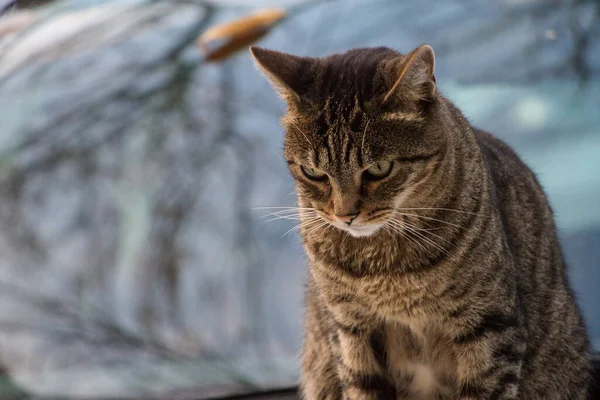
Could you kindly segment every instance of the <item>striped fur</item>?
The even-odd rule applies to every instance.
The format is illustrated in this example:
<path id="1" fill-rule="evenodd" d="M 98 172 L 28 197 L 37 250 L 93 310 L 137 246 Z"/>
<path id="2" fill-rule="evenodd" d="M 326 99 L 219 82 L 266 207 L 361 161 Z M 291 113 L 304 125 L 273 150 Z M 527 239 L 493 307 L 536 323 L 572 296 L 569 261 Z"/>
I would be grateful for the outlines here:
<path id="1" fill-rule="evenodd" d="M 326 224 L 301 227 L 309 265 L 309 279 L 306 296 L 306 332 L 302 358 L 302 393 L 306 400 L 323 399 L 565 399 L 584 400 L 587 390 L 589 365 L 587 333 L 568 281 L 551 209 L 535 176 L 507 145 L 489 134 L 470 126 L 459 110 L 436 90 L 432 49 L 425 45 L 406 56 L 385 48 L 360 49 L 319 59 L 300 57 L 254 48 L 252 52 L 258 64 L 281 90 L 289 109 L 282 122 L 287 132 L 284 153 L 297 184 L 299 206 L 313 209 Z M 394 161 L 390 174 L 381 180 L 371 179 L 364 171 L 378 161 Z M 303 166 L 327 173 L 325 180 L 313 181 L 302 172 Z M 347 226 L 340 222 L 344 215 L 356 215 Z"/>

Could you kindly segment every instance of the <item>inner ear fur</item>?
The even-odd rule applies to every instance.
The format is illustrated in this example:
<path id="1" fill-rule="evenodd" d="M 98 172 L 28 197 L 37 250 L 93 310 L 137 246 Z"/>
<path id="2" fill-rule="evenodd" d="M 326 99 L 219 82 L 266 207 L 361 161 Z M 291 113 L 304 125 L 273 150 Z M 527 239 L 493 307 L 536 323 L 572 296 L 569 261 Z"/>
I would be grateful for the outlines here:
<path id="1" fill-rule="evenodd" d="M 393 68 L 394 74 L 394 82 L 391 88 L 384 97 L 382 102 L 386 103 L 394 99 L 415 104 L 421 101 L 433 102 L 436 94 L 436 81 L 434 73 L 435 65 L 435 57 L 432 47 L 428 45 L 422 45 L 407 55 L 398 60 L 397 67 Z"/>

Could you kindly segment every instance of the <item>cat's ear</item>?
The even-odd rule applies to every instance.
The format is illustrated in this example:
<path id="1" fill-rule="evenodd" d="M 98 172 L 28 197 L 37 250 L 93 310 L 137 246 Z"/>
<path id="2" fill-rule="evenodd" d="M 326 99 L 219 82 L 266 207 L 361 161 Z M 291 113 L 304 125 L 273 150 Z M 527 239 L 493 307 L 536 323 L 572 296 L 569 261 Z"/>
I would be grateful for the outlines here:
<path id="1" fill-rule="evenodd" d="M 305 101 L 305 94 L 307 90 L 306 79 L 313 60 L 306 57 L 300 57 L 289 54 L 252 46 L 250 50 L 256 64 L 270 81 L 283 99 L 289 103 L 300 103 Z"/>
<path id="2" fill-rule="evenodd" d="M 428 45 L 422 45 L 403 58 L 394 69 L 394 83 L 392 87 L 384 97 L 383 102 L 387 102 L 394 97 L 404 102 L 408 102 L 417 103 L 421 101 L 433 102 L 436 94 L 436 81 L 434 73 L 435 61 L 434 53 L 432 47 Z"/>

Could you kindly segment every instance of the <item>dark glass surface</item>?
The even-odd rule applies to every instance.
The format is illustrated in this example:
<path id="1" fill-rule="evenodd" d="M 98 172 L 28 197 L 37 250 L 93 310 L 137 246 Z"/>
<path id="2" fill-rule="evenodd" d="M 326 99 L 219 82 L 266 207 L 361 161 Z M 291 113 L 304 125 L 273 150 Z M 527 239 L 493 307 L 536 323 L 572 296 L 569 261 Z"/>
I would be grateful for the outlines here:
<path id="1" fill-rule="evenodd" d="M 405 52 L 427 42 L 436 52 L 436 76 L 441 92 L 457 104 L 473 124 L 506 140 L 539 176 L 554 209 L 573 284 L 586 317 L 594 347 L 600 348 L 599 272 L 600 248 L 600 112 L 600 5 L 593 1 L 451 1 L 402 2 L 387 0 L 256 2 L 250 8 L 243 2 L 71 0 L 37 8 L 38 22 L 14 34 L 0 36 L 0 366 L 2 399 L 26 393 L 65 398 L 198 398 L 294 385 L 298 374 L 298 354 L 302 337 L 302 299 L 306 275 L 305 258 L 292 220 L 269 220 L 263 207 L 294 206 L 293 184 L 281 153 L 283 134 L 277 122 L 284 105 L 254 67 L 246 50 L 220 63 L 204 63 L 194 40 L 209 26 L 244 15 L 265 5 L 287 7 L 290 15 L 259 42 L 261 46 L 301 55 L 319 56 L 356 47 L 385 45 Z"/>

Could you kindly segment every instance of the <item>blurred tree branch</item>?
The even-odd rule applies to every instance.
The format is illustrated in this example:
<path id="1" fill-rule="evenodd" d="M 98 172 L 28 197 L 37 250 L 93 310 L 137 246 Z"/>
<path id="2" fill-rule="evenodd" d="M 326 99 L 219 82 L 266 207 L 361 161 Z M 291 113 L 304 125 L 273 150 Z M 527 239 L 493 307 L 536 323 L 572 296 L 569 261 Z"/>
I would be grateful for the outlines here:
<path id="1" fill-rule="evenodd" d="M 237 115 L 239 105 L 272 115 L 282 111 L 267 100 L 257 102 L 254 94 L 242 94 L 233 57 L 211 67 L 215 83 L 198 88 L 202 58 L 195 53 L 194 40 L 210 25 L 220 8 L 215 2 L 152 0 L 111 18 L 30 57 L 0 78 L 0 89 L 5 99 L 22 94 L 18 90 L 50 81 L 54 84 L 33 92 L 36 100 L 55 90 L 61 95 L 45 101 L 34 114 L 22 116 L 23 124 L 12 132 L 19 140 L 0 159 L 0 215 L 10 251 L 27 255 L 32 264 L 45 268 L 54 252 L 40 237 L 37 223 L 26 225 L 28 210 L 23 209 L 25 183 L 72 161 L 78 169 L 93 170 L 84 177 L 100 175 L 94 157 L 104 145 L 112 144 L 111 151 L 119 153 L 126 137 L 139 134 L 146 140 L 141 165 L 160 164 L 161 173 L 150 178 L 154 190 L 148 204 L 150 220 L 136 277 L 141 284 L 142 305 L 134 311 L 146 330 L 126 329 L 111 312 L 90 302 L 83 302 L 77 289 L 59 299 L 0 281 L 0 295 L 34 309 L 39 319 L 15 315 L 0 320 L 0 332 L 37 335 L 49 341 L 36 356 L 61 357 L 62 346 L 84 343 L 91 359 L 109 364 L 113 361 L 99 357 L 106 350 L 140 353 L 174 364 L 193 363 L 199 359 L 222 362 L 247 348 L 259 349 L 270 327 L 262 325 L 267 313 L 262 288 L 268 276 L 267 264 L 259 250 L 249 207 L 260 162 L 255 162 L 259 141 L 239 130 Z M 231 183 L 235 206 L 232 221 L 226 221 L 234 233 L 223 238 L 239 251 L 240 266 L 234 265 L 236 289 L 240 289 L 241 328 L 233 338 L 223 336 L 223 353 L 204 347 L 203 335 L 194 338 L 200 350 L 183 351 L 160 336 L 161 323 L 166 322 L 180 333 L 187 329 L 180 300 L 185 252 L 179 240 L 198 211 L 203 223 L 211 229 L 223 222 L 198 207 L 200 195 L 213 189 L 205 178 L 226 150 L 232 150 L 235 158 Z M 585 61 L 592 37 L 599 33 L 600 5 L 593 2 L 594 16 L 592 24 L 582 27 L 578 22 L 578 8 L 592 3 L 580 0 L 568 4 L 574 47 L 562 65 L 527 66 L 520 78 L 530 81 L 571 72 L 585 81 L 596 72 Z M 359 4 L 353 15 L 360 15 L 362 24 L 352 28 L 342 44 L 380 36 L 403 23 L 416 37 L 426 33 L 418 29 L 426 15 L 404 3 L 380 0 L 375 11 L 373 3 Z M 544 24 L 552 10 L 545 3 L 533 2 L 531 9 L 510 11 L 485 26 L 481 24 L 454 36 L 439 32 L 439 55 L 486 44 L 498 35 L 509 35 L 511 29 L 531 17 Z M 292 31 L 294 38 L 303 37 L 314 53 L 317 39 L 329 38 L 334 25 L 348 26 L 348 15 L 339 1 L 327 15 L 317 18 L 312 35 L 293 19 L 329 0 L 310 0 L 288 9 L 287 27 L 302 27 Z M 114 253 L 77 272 L 80 282 L 86 279 L 96 284 L 98 269 L 116 268 Z M 511 79 L 505 72 L 513 60 L 508 57 L 469 80 Z M 241 387 L 253 387 L 253 381 L 233 365 L 225 371 Z M 188 9 L 175 13 L 177 7 L 186 4 L 203 11 L 198 19 L 178 23 Z M 436 16 L 430 25 L 459 24 L 465 15 Z M 522 47 L 524 58 L 546 45 L 541 36 Z M 229 294 L 217 287 L 214 296 L 225 303 Z M 194 93 L 202 93 L 208 103 L 199 105 Z M 90 191 L 89 196 L 100 196 L 103 186 Z M 210 102 L 206 117 L 197 110 Z M 463 12 L 477 3 L 464 3 Z M 152 126 L 139 128 L 140 119 Z M 332 42 L 323 39 L 327 52 Z M 124 171 L 117 169 L 113 181 Z M 235 47 L 241 54 L 245 45 Z M 89 200 L 87 208 L 97 207 Z M 168 44 L 159 41 L 168 36 Z M 362 18 L 369 11 L 372 18 Z M 223 325 L 230 323 L 223 315 Z"/>
<path id="2" fill-rule="evenodd" d="M 144 335 L 128 330 L 117 324 L 110 318 L 107 312 L 97 307 L 81 309 L 75 301 L 54 298 L 20 287 L 0 281 L 0 295 L 7 300 L 16 301 L 22 305 L 28 305 L 41 312 L 45 320 L 26 321 L 20 319 L 17 314 L 12 318 L 0 318 L 0 331 L 13 334 L 26 333 L 40 336 L 46 340 L 50 340 L 52 344 L 46 351 L 60 351 L 60 344 L 72 345 L 76 342 L 81 342 L 91 347 L 92 352 L 99 361 L 105 363 L 111 360 L 101 360 L 102 350 L 137 352 L 150 355 L 158 359 L 179 364 L 192 363 L 198 359 L 218 361 L 220 363 L 208 364 L 232 379 L 237 379 L 232 384 L 242 385 L 250 389 L 257 389 L 250 379 L 246 378 L 244 373 L 232 365 L 228 368 L 224 367 L 224 360 L 218 353 L 213 353 L 208 349 L 201 354 L 192 356 L 179 352 L 161 342 Z M 63 354 L 60 361 L 66 362 Z M 38 352 L 37 357 L 43 356 Z M 125 362 L 121 358 L 120 363 Z"/>

